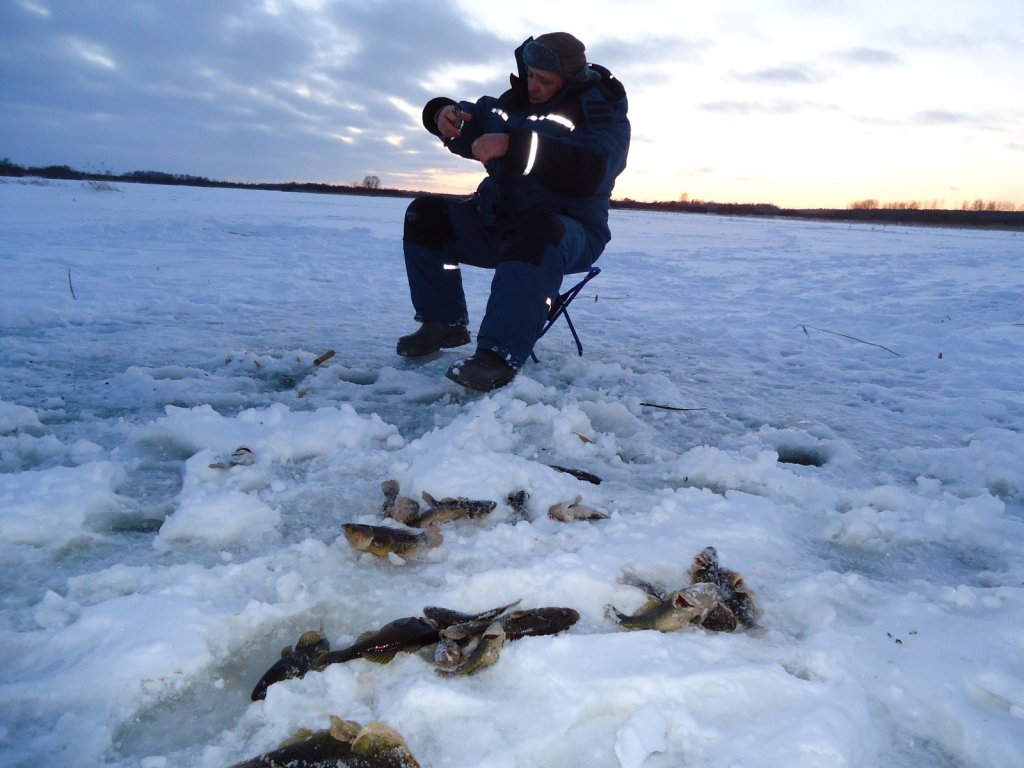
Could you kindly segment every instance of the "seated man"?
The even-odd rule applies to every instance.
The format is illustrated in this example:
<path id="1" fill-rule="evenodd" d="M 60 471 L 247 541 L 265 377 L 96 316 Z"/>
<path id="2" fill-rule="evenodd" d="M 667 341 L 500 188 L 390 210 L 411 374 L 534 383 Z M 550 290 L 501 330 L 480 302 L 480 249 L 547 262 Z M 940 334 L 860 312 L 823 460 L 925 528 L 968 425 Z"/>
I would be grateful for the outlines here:
<path id="1" fill-rule="evenodd" d="M 459 264 L 495 269 L 489 298 L 477 338 L 476 353 L 449 366 L 447 377 L 466 387 L 486 392 L 508 384 L 529 356 L 546 319 L 549 301 L 558 295 L 564 274 L 588 271 L 610 239 L 608 209 L 615 180 L 625 167 L 630 138 L 625 89 L 606 68 L 586 62 L 584 45 L 569 33 L 559 32 L 528 39 L 515 52 L 519 75 L 510 76 L 511 88 L 499 97 L 483 96 L 473 104 L 440 97 L 429 100 L 423 111 L 423 124 L 455 154 L 482 162 L 487 174 L 472 197 L 463 200 L 434 194 L 417 198 L 407 207 L 403 244 L 412 301 L 419 330 L 398 340 L 397 353 L 413 358 L 469 343 L 469 321 Z"/>

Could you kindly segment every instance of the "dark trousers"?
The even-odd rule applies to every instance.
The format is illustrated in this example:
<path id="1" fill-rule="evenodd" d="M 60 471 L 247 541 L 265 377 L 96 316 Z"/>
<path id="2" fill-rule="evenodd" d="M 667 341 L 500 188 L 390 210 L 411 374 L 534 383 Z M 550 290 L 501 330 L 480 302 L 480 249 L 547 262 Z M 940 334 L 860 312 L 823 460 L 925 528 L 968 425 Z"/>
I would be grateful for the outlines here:
<path id="1" fill-rule="evenodd" d="M 558 295 L 564 274 L 587 271 L 602 251 L 576 220 L 554 214 L 533 214 L 517 222 L 486 223 L 477 210 L 475 199 L 456 199 L 433 195 L 415 199 L 407 211 L 403 247 L 412 302 L 417 321 L 468 325 L 469 319 L 459 266 L 464 264 L 494 270 L 489 299 L 477 337 L 477 347 L 494 351 L 518 369 L 529 356 L 546 319 L 550 300 Z"/>

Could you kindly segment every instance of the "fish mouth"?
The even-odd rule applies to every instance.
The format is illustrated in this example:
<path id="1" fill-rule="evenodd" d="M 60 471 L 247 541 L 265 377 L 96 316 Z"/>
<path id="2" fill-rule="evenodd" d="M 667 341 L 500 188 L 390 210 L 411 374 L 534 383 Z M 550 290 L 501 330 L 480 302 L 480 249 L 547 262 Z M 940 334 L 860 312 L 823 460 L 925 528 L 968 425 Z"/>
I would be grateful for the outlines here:
<path id="1" fill-rule="evenodd" d="M 691 608 L 695 607 L 695 603 L 690 602 L 682 595 L 677 595 L 674 601 L 674 605 L 678 608 Z"/>

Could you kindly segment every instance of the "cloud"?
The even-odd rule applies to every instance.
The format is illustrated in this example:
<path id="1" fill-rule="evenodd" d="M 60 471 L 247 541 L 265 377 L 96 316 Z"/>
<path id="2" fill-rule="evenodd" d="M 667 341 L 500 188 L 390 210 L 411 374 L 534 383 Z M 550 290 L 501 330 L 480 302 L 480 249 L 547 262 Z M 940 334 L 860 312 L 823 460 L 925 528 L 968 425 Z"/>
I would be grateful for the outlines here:
<path id="1" fill-rule="evenodd" d="M 859 47 L 833 52 L 832 57 L 848 64 L 878 67 L 887 67 L 901 64 L 901 58 L 895 53 L 888 50 L 864 47 Z"/>
<path id="2" fill-rule="evenodd" d="M 670 82 L 676 65 L 697 63 L 713 45 L 710 40 L 658 35 L 627 40 L 621 39 L 602 40 L 598 45 L 588 46 L 588 57 L 591 61 L 607 66 L 627 87 L 636 89 L 657 87 Z"/>
<path id="3" fill-rule="evenodd" d="M 944 53 L 957 52 L 965 54 L 973 54 L 991 50 L 1009 51 L 1016 54 L 1024 44 L 1024 40 L 1019 33 L 1015 32 L 1015 25 L 1006 17 L 1006 24 L 992 23 L 993 19 L 989 18 L 982 21 L 971 22 L 966 19 L 961 20 L 955 32 L 924 24 L 903 25 L 895 28 L 891 33 L 893 38 L 902 46 L 926 50 L 936 50 Z"/>
<path id="4" fill-rule="evenodd" d="M 820 103 L 802 100 L 756 101 L 732 100 L 723 100 L 699 104 L 698 109 L 708 112 L 727 114 L 750 115 L 791 115 L 803 112 L 813 112 L 832 111 L 832 107 Z"/>
<path id="5" fill-rule="evenodd" d="M 796 84 L 806 84 L 817 82 L 819 78 L 801 67 L 795 66 L 788 67 L 770 67 L 744 73 L 737 73 L 733 76 L 739 81 L 767 84 L 779 84 L 783 85 Z"/>
<path id="6" fill-rule="evenodd" d="M 0 5 L 0 132 L 5 138 L 3 151 L 14 161 L 29 164 L 64 163 L 86 168 L 102 165 L 116 171 L 151 169 L 241 180 L 347 180 L 409 168 L 408 151 L 439 152 L 438 144 L 410 114 L 432 96 L 423 83 L 431 70 L 489 63 L 495 76 L 468 97 L 501 90 L 516 41 L 470 26 L 455 0 L 437 0 L 428 5 L 414 0 L 347 0 L 343 2 L 208 0 L 139 0 L 116 8 L 98 0 L 40 0 Z"/>
<path id="7" fill-rule="evenodd" d="M 973 122 L 975 118 L 967 113 L 950 111 L 941 109 L 922 110 L 912 116 L 912 122 L 924 125 L 949 125 Z"/>

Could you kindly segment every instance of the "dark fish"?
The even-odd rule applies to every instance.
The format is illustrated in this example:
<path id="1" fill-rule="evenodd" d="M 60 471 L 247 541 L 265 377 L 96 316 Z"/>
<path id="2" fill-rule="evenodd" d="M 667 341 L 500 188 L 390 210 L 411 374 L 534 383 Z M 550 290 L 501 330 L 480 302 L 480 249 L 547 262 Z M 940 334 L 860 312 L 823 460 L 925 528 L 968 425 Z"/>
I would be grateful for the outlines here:
<path id="1" fill-rule="evenodd" d="M 529 514 L 527 508 L 527 502 L 529 498 L 529 493 L 524 490 L 518 490 L 507 495 L 507 503 L 514 513 L 514 518 L 516 522 L 529 519 Z"/>
<path id="2" fill-rule="evenodd" d="M 439 524 L 465 518 L 476 519 L 483 517 L 490 513 L 497 505 L 495 501 L 473 500 L 462 497 L 448 497 L 438 500 L 426 492 L 422 492 L 422 497 L 429 507 L 405 522 L 412 527 L 420 528 L 434 524 Z"/>
<path id="3" fill-rule="evenodd" d="M 568 629 L 579 621 L 580 615 L 576 610 L 570 608 L 554 607 L 543 607 L 539 608 L 514 611 L 498 619 L 506 633 L 506 641 L 514 641 L 524 637 L 532 636 L 553 635 Z"/>
<path id="4" fill-rule="evenodd" d="M 578 479 L 587 482 L 597 485 L 601 484 L 602 480 L 599 476 L 583 470 L 556 465 L 548 464 L 549 467 L 559 472 L 569 474 Z"/>
<path id="5" fill-rule="evenodd" d="M 709 583 L 716 585 L 721 592 L 725 606 L 734 616 L 733 629 L 737 621 L 747 629 L 755 627 L 762 614 L 753 594 L 739 573 L 720 567 L 717 551 L 709 545 L 695 556 L 689 572 L 692 584 Z M 706 621 L 705 628 L 717 630 L 717 626 L 708 626 Z"/>
<path id="6" fill-rule="evenodd" d="M 494 619 L 471 620 L 449 625 L 440 630 L 440 638 L 434 653 L 435 664 L 442 669 L 450 670 L 460 666 L 475 641 L 494 624 L 500 625 L 504 633 L 504 642 L 510 642 L 529 636 L 553 635 L 572 627 L 579 619 L 579 612 L 569 608 L 545 607 L 533 609 L 520 610 L 498 616 Z"/>
<path id="7" fill-rule="evenodd" d="M 437 526 L 429 526 L 425 531 L 418 533 L 388 526 L 379 526 L 351 523 L 344 523 L 342 528 L 350 545 L 357 550 L 371 554 L 377 557 L 385 557 L 391 553 L 405 558 L 413 554 L 421 547 L 433 548 L 441 544 L 443 537 Z"/>
<path id="8" fill-rule="evenodd" d="M 364 727 L 352 721 L 343 720 L 331 715 L 331 728 L 314 732 L 304 729 L 277 749 L 234 765 L 230 768 L 338 768 L 345 765 L 354 768 L 419 768 L 404 739 L 391 728 L 381 723 L 369 723 Z"/>
<path id="9" fill-rule="evenodd" d="M 385 496 L 385 500 L 382 505 L 381 512 L 384 517 L 389 518 L 393 517 L 395 502 L 398 496 L 399 490 L 399 485 L 396 480 L 391 479 L 381 482 L 381 489 Z"/>
<path id="10" fill-rule="evenodd" d="M 228 469 L 235 466 L 248 466 L 254 464 L 256 460 L 254 452 L 249 448 L 245 446 L 240 446 L 232 453 L 228 459 L 214 462 L 209 464 L 209 468 L 222 469 Z"/>
<path id="11" fill-rule="evenodd" d="M 273 684 L 288 679 L 301 678 L 312 668 L 319 657 L 330 650 L 330 643 L 325 639 L 322 630 L 305 632 L 299 638 L 294 649 L 288 645 L 281 651 L 281 658 L 270 667 L 259 680 L 251 694 L 251 699 L 255 701 L 265 699 L 267 689 Z"/>
<path id="12" fill-rule="evenodd" d="M 362 658 L 375 663 L 388 663 L 400 652 L 412 652 L 437 642 L 439 638 L 439 628 L 436 622 L 424 617 L 406 617 L 389 622 L 375 632 L 364 633 L 350 646 L 321 655 L 316 662 L 316 666 L 319 670 L 332 663 L 342 663 L 358 658 Z"/>
<path id="13" fill-rule="evenodd" d="M 453 625 L 477 622 L 484 622 L 488 623 L 520 603 L 518 600 L 513 603 L 491 609 L 475 614 L 468 614 L 440 607 L 430 606 L 423 609 L 423 614 L 426 618 L 435 622 L 439 628 L 444 629 Z"/>

